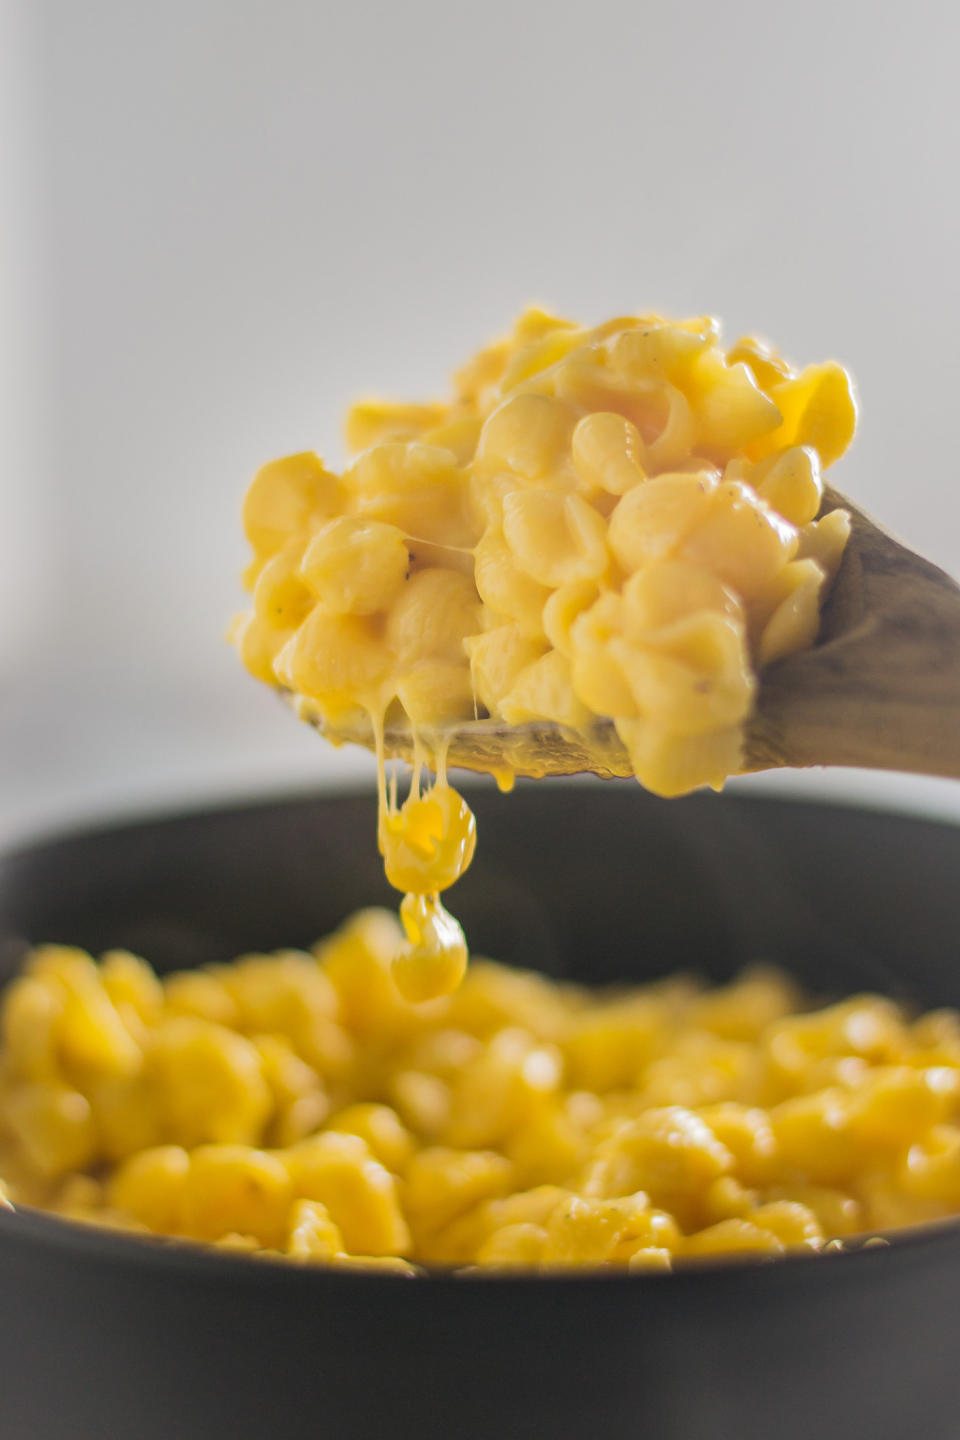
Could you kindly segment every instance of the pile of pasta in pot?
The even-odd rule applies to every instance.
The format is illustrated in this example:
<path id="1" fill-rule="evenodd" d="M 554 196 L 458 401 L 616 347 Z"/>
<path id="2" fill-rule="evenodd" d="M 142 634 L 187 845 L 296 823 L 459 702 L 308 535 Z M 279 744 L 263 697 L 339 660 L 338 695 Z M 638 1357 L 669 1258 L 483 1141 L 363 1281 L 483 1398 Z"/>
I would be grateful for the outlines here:
<path id="1" fill-rule="evenodd" d="M 417 1006 L 402 999 L 389 972 L 401 935 L 390 913 L 365 910 L 310 952 L 282 951 L 159 978 L 143 960 L 119 950 L 95 960 L 80 950 L 51 945 L 35 950 L 3 995 L 0 1016 L 0 1169 L 8 1199 L 91 1222 L 316 1264 L 415 1273 L 418 1267 L 665 1270 L 691 1259 L 749 1252 L 761 1258 L 840 1247 L 846 1237 L 960 1214 L 960 1015 L 945 1011 L 912 1018 L 887 999 L 865 994 L 810 1010 L 783 974 L 759 969 L 713 990 L 679 977 L 616 992 L 595 991 L 477 960 L 455 994 Z"/>
<path id="2" fill-rule="evenodd" d="M 840 561 L 849 530 L 849 516 L 836 508 L 821 517 L 822 471 L 841 455 L 853 437 L 857 417 L 848 375 L 833 361 L 796 371 L 766 343 L 747 338 L 724 350 L 716 321 L 621 316 L 592 329 L 529 309 L 506 339 L 484 349 L 454 377 L 454 399 L 424 406 L 371 401 L 352 407 L 346 439 L 358 454 L 340 475 L 306 452 L 262 468 L 245 498 L 244 521 L 254 558 L 247 574 L 253 605 L 235 629 L 241 656 L 254 675 L 301 698 L 303 714 L 335 732 L 405 717 L 433 753 L 446 727 L 476 718 L 557 724 L 589 744 L 599 721 L 611 722 L 640 782 L 666 796 L 722 781 L 741 766 L 743 726 L 753 707 L 758 669 L 814 642 L 825 589 Z"/>

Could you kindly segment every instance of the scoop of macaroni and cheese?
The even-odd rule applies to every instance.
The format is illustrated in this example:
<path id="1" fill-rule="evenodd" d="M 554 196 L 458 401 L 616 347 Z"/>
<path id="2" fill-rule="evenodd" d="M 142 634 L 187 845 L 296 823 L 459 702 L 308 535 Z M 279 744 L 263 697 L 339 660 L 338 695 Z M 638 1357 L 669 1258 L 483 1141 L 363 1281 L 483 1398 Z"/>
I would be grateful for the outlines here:
<path id="1" fill-rule="evenodd" d="M 246 576 L 253 604 L 234 629 L 240 654 L 255 677 L 295 695 L 302 715 L 341 732 L 366 716 L 377 740 L 380 798 L 379 840 L 391 881 L 407 893 L 401 911 L 407 939 L 394 973 L 407 998 L 426 999 L 455 989 L 467 964 L 464 936 L 438 897 L 468 866 L 475 846 L 471 817 L 445 779 L 446 734 L 451 727 L 489 716 L 513 726 L 547 721 L 589 740 L 599 721 L 612 721 L 640 782 L 664 796 L 722 782 L 740 766 L 744 722 L 752 711 L 761 667 L 814 643 L 823 595 L 842 558 L 850 517 L 837 508 L 821 518 L 822 472 L 852 440 L 857 417 L 849 377 L 832 361 L 797 372 L 767 344 L 747 338 L 724 351 L 715 321 L 622 316 L 590 330 L 535 309 L 523 313 L 509 337 L 486 348 L 455 376 L 452 400 L 422 406 L 367 400 L 347 417 L 347 441 L 359 453 L 340 475 L 308 452 L 273 462 L 259 471 L 245 499 L 244 524 L 254 556 Z M 405 716 L 415 738 L 417 759 L 410 799 L 399 811 L 384 779 L 384 725 Z M 422 762 L 439 771 L 439 786 L 420 796 Z"/>
<path id="2" fill-rule="evenodd" d="M 797 372 L 767 344 L 747 338 L 724 350 L 715 321 L 623 316 L 591 329 L 530 309 L 507 338 L 485 349 L 455 376 L 453 399 L 426 406 L 370 401 L 354 406 L 347 418 L 347 440 L 359 453 L 340 475 L 309 453 L 274 462 L 260 470 L 245 500 L 244 523 L 254 555 L 247 577 L 254 603 L 236 629 L 240 654 L 256 677 L 299 694 L 334 728 L 361 710 L 381 724 L 385 714 L 404 713 L 431 751 L 447 725 L 489 715 L 513 725 L 546 720 L 588 735 L 598 718 L 612 719 L 643 785 L 664 795 L 722 782 L 740 763 L 741 733 L 762 667 L 814 642 L 823 594 L 841 558 L 850 522 L 841 510 L 819 519 L 823 469 L 843 454 L 854 434 L 856 412 L 848 375 L 832 361 Z"/>

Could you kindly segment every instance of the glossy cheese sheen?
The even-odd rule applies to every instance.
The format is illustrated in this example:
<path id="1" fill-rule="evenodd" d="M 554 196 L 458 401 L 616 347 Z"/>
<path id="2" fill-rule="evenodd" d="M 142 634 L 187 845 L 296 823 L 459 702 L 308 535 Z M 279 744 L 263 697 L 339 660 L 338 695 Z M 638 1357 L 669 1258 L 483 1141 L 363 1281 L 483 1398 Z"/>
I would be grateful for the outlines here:
<path id="1" fill-rule="evenodd" d="M 853 437 L 857 414 L 848 375 L 833 361 L 796 371 L 764 341 L 744 339 L 725 352 L 716 321 L 621 316 L 589 330 L 534 308 L 521 315 L 510 335 L 483 350 L 455 375 L 453 399 L 421 406 L 366 400 L 348 415 L 347 436 L 361 451 L 339 476 L 308 454 L 274 462 L 256 476 L 244 508 L 254 609 L 236 622 L 239 653 L 254 676 L 300 696 L 306 714 L 343 729 L 365 714 L 380 739 L 381 842 L 391 880 L 409 894 L 438 896 L 470 862 L 469 823 L 444 782 L 442 797 L 415 788 L 399 815 L 382 778 L 383 725 L 406 717 L 426 760 L 438 766 L 444 732 L 459 722 L 488 716 L 512 726 L 544 720 L 576 734 L 590 748 L 595 721 L 611 719 L 640 783 L 664 796 L 721 783 L 740 768 L 743 726 L 752 711 L 761 667 L 814 643 L 825 592 L 841 560 L 849 525 L 843 511 L 819 519 L 823 467 L 838 459 Z M 461 944 L 439 911 L 429 944 Z"/>
<path id="2" fill-rule="evenodd" d="M 423 796 L 411 795 L 399 811 L 389 811 L 385 818 L 383 837 L 386 875 L 390 883 L 399 890 L 421 895 L 434 894 L 448 888 L 463 874 L 474 854 L 476 835 L 474 817 L 462 797 L 448 785 L 435 785 Z"/>
<path id="3" fill-rule="evenodd" d="M 460 925 L 443 907 L 438 895 L 458 880 L 472 861 L 475 848 L 476 828 L 473 814 L 461 796 L 445 782 L 435 784 L 422 796 L 414 789 L 401 808 L 388 807 L 381 816 L 380 836 L 387 878 L 394 887 L 406 893 L 399 912 L 407 939 L 394 958 L 393 975 L 401 994 L 410 1001 L 426 1001 L 452 992 L 462 979 L 467 963 L 467 945 Z"/>

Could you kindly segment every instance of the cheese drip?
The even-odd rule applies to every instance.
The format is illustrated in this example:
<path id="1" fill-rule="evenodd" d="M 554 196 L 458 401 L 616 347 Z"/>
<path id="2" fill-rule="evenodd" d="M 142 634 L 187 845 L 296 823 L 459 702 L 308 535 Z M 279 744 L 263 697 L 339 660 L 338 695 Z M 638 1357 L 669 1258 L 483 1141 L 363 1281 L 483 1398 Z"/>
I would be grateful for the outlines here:
<path id="1" fill-rule="evenodd" d="M 475 851 L 476 831 L 474 814 L 458 792 L 447 783 L 445 753 L 441 750 L 436 760 L 436 781 L 422 789 L 423 748 L 419 740 L 409 795 L 401 807 L 397 805 L 396 786 L 386 786 L 382 717 L 374 717 L 377 745 L 379 814 L 378 840 L 388 882 L 404 894 L 399 915 L 406 938 L 393 960 L 392 975 L 405 1000 L 421 1003 L 454 992 L 466 971 L 468 952 L 462 928 L 438 898 L 468 869 Z"/>

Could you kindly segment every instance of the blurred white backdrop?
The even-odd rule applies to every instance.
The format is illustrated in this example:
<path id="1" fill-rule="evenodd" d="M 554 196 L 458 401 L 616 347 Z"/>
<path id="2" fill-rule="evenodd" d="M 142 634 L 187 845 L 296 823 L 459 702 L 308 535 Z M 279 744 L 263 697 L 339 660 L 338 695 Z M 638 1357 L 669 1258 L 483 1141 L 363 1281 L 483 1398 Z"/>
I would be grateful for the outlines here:
<path id="1" fill-rule="evenodd" d="M 721 314 L 729 333 L 765 331 L 798 363 L 836 355 L 854 369 L 862 404 L 861 435 L 836 480 L 914 547 L 960 573 L 960 487 L 957 472 L 960 104 L 955 80 L 960 11 L 952 0 L 889 7 L 869 0 L 815 0 L 793 8 L 758 0 L 673 4 L 600 0 L 576 8 L 545 0 L 489 0 L 489 4 L 212 0 L 2 0 L 0 170 L 3 427 L 0 431 L 0 831 L 7 834 L 129 804 L 369 776 L 368 758 L 330 752 L 245 676 L 221 637 L 240 596 L 239 497 L 261 461 L 306 446 L 339 460 L 341 411 L 359 391 L 427 397 L 443 389 L 449 368 L 533 299 L 593 322 L 630 307 Z M 956 786 L 891 777 L 844 776 L 826 783 L 871 799 L 960 812 Z M 808 791 L 824 783 L 803 775 L 787 783 Z"/>

